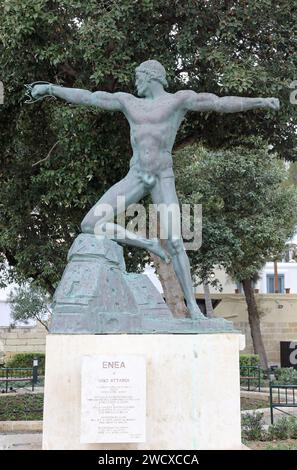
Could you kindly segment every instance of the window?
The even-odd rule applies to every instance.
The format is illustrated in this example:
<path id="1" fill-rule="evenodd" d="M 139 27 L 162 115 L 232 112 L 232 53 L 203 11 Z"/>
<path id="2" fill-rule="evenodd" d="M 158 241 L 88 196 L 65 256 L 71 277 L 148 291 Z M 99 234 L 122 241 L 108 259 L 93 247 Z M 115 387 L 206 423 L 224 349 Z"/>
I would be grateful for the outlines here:
<path id="1" fill-rule="evenodd" d="M 241 282 L 237 282 L 236 284 L 236 288 L 237 288 L 239 293 L 242 294 L 243 292 L 242 284 Z"/>
<path id="2" fill-rule="evenodd" d="M 244 293 L 243 289 L 242 282 L 236 282 L 236 287 L 238 290 L 240 294 L 243 294 Z M 256 286 L 256 282 L 253 280 L 252 279 L 251 287 L 254 289 Z"/>
<path id="3" fill-rule="evenodd" d="M 266 275 L 267 287 L 267 293 L 274 293 L 274 274 L 268 274 Z M 278 278 L 279 293 L 284 293 L 285 289 L 284 288 L 284 274 L 280 274 L 279 273 Z"/>

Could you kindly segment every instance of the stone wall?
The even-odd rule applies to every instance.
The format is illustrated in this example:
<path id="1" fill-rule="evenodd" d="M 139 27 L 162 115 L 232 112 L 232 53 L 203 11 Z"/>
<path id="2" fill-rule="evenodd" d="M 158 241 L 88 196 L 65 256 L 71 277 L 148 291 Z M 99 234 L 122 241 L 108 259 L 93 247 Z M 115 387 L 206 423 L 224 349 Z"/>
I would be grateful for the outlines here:
<path id="1" fill-rule="evenodd" d="M 6 327 L 0 327 L 0 343 L 4 351 L 6 358 L 11 356 L 16 353 L 29 352 L 38 352 L 42 353 L 45 352 L 45 344 L 46 332 L 45 328 L 38 324 L 37 326 L 33 327 L 18 327 L 14 328 Z"/>
<path id="2" fill-rule="evenodd" d="M 280 341 L 297 341 L 297 294 L 255 294 L 256 300 L 261 316 L 261 330 L 266 351 L 267 352 L 268 360 L 271 364 L 280 364 Z M 233 321 L 235 326 L 243 332 L 246 336 L 246 347 L 243 353 L 253 353 L 253 349 L 246 304 L 244 295 L 236 294 L 212 294 L 212 298 L 222 299 L 215 309 L 215 315 L 220 316 Z"/>

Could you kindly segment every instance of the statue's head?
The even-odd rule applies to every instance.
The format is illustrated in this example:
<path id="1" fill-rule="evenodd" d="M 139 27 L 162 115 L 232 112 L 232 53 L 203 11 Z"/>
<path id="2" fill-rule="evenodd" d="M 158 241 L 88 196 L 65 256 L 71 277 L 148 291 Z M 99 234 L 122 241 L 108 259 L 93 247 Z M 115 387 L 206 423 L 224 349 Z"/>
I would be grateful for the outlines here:
<path id="1" fill-rule="evenodd" d="M 139 65 L 136 69 L 136 83 L 137 91 L 139 96 L 146 96 L 146 90 L 150 85 L 151 81 L 155 80 L 162 84 L 163 87 L 167 87 L 168 85 L 166 78 L 166 73 L 165 69 L 161 63 L 156 60 L 147 60 Z"/>

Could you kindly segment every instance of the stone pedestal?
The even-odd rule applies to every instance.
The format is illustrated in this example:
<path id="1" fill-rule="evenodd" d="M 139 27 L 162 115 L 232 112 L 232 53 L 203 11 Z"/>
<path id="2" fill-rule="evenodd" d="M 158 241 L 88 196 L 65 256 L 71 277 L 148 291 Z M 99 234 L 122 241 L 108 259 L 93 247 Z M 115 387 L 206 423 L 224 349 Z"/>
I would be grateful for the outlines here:
<path id="1" fill-rule="evenodd" d="M 241 449 L 240 414 L 239 350 L 244 348 L 244 336 L 234 333 L 217 333 L 219 334 L 157 335 L 51 335 L 47 336 L 43 445 L 43 449 L 90 449 L 105 450 L 118 449 L 122 450 L 151 449 L 156 450 L 177 449 Z M 119 355 L 137 354 L 146 356 L 147 377 L 146 410 L 146 443 L 88 444 L 80 443 L 81 395 L 81 363 L 84 355 Z"/>
<path id="2" fill-rule="evenodd" d="M 56 334 L 107 334 L 128 333 L 133 334 L 202 333 L 235 332 L 232 322 L 219 318 L 178 319 L 173 317 L 171 312 L 161 295 L 146 275 L 126 272 L 122 247 L 112 240 L 105 238 L 100 238 L 90 234 L 80 234 L 75 240 L 68 253 L 68 263 L 55 293 L 52 307 L 53 313 L 49 332 Z"/>

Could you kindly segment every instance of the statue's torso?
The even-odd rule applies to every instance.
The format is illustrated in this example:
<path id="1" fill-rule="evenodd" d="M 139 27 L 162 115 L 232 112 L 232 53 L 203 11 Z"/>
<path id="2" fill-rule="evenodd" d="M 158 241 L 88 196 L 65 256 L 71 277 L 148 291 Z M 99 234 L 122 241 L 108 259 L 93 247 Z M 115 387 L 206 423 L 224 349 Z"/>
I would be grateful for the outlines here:
<path id="1" fill-rule="evenodd" d="M 129 94 L 124 103 L 124 112 L 130 124 L 130 130 L 131 144 L 133 151 L 132 164 L 137 164 L 139 168 L 144 171 L 156 174 L 163 169 L 172 166 L 172 158 L 171 153 L 177 131 L 185 114 L 180 106 L 180 103 L 176 95 L 167 93 L 163 96 L 155 100 L 137 98 Z"/>

